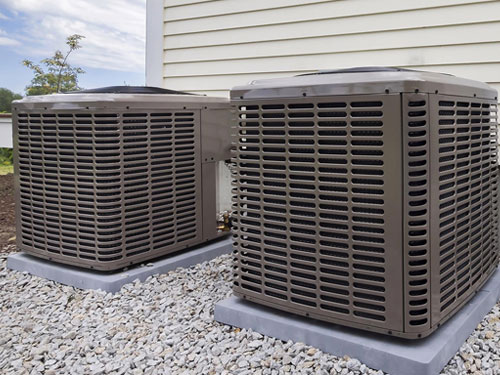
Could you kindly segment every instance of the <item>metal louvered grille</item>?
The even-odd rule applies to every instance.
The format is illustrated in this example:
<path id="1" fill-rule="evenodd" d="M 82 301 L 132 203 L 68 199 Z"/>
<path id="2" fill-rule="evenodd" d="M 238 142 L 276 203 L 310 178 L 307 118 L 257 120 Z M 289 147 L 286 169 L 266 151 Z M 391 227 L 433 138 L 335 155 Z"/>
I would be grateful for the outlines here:
<path id="1" fill-rule="evenodd" d="M 403 319 L 401 309 L 394 308 L 402 305 L 401 203 L 401 128 L 389 126 L 401 120 L 399 95 L 304 99 L 300 100 L 247 102 L 239 107 L 240 114 L 234 158 L 234 244 L 236 257 L 235 292 L 251 300 L 310 316 L 332 321 L 346 320 L 362 326 L 372 326 L 387 330 L 400 329 Z"/>
<path id="2" fill-rule="evenodd" d="M 427 336 L 466 302 L 491 274 L 498 261 L 499 237 L 497 135 L 497 104 L 492 100 L 470 99 L 422 93 L 405 93 L 400 95 L 342 96 L 280 100 L 242 100 L 239 106 L 239 119 L 234 142 L 234 206 L 235 294 L 258 303 L 323 320 L 413 338 Z"/>
<path id="3" fill-rule="evenodd" d="M 403 94 L 403 109 L 404 113 L 403 122 L 403 155 L 405 170 L 403 182 L 404 196 L 404 262 L 406 267 L 405 278 L 405 332 L 419 332 L 430 329 L 431 324 L 430 313 L 430 274 L 429 270 L 430 258 L 430 238 L 429 227 L 430 217 L 429 187 L 430 183 L 429 164 L 429 110 L 427 94 Z"/>
<path id="4" fill-rule="evenodd" d="M 432 219 L 432 226 L 435 231 L 433 246 L 437 255 L 434 263 L 436 272 L 432 283 L 436 297 L 433 302 L 434 318 L 436 322 L 450 313 L 473 293 L 490 274 L 498 259 L 498 216 L 497 197 L 498 171 L 496 143 L 496 103 L 490 101 L 442 96 L 436 96 L 433 103 L 437 116 L 437 125 L 434 130 L 435 152 L 433 159 L 433 175 L 437 179 L 433 193 L 433 198 L 438 203 Z"/>
<path id="5" fill-rule="evenodd" d="M 17 152 L 19 176 L 20 249 L 63 262 L 101 269 L 109 269 L 132 263 L 139 258 L 146 259 L 165 254 L 200 239 L 200 204 L 196 198 L 199 187 L 199 112 L 182 111 L 162 112 L 154 111 L 89 113 L 61 111 L 34 110 L 18 112 L 17 129 Z"/>

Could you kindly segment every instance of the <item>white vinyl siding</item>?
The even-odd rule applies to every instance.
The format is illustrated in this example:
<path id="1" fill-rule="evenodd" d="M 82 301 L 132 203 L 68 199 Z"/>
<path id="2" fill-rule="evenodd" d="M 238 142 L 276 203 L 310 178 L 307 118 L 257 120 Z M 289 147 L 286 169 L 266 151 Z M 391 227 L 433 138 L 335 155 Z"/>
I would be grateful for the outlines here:
<path id="1" fill-rule="evenodd" d="M 0 116 L 0 147 L 5 148 L 13 148 L 13 136 L 12 134 L 13 130 L 12 123 L 12 119 L 6 115 L 2 116 Z"/>
<path id="2" fill-rule="evenodd" d="M 480 0 L 376 0 L 164 0 L 163 19 L 163 72 L 160 80 L 166 88 L 226 96 L 230 88 L 255 79 L 288 76 L 320 69 L 329 69 L 371 65 L 401 67 L 450 73 L 455 75 L 487 82 L 500 90 L 500 1 Z"/>

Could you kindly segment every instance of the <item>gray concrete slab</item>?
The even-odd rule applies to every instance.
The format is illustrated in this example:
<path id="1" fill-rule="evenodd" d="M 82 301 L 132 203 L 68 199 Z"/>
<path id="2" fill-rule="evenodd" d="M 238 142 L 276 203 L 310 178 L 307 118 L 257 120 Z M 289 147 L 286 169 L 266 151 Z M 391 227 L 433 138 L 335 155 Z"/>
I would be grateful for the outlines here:
<path id="1" fill-rule="evenodd" d="M 230 237 L 209 243 L 162 258 L 150 261 L 145 265 L 138 265 L 123 271 L 111 273 L 104 273 L 51 262 L 21 252 L 10 255 L 7 259 L 7 268 L 17 271 L 24 272 L 81 289 L 88 289 L 101 290 L 113 293 L 118 292 L 122 286 L 137 280 L 143 281 L 152 275 L 166 273 L 179 267 L 187 267 L 213 259 L 218 256 L 232 252 L 232 242 Z"/>
<path id="2" fill-rule="evenodd" d="M 325 352 L 340 356 L 346 355 L 356 358 L 372 368 L 382 370 L 391 374 L 416 375 L 437 375 L 441 370 L 457 352 L 460 346 L 500 298 L 500 270 L 497 269 L 490 279 L 471 301 L 452 318 L 430 336 L 421 340 L 406 340 L 363 331 L 310 319 L 258 305 L 233 296 L 217 304 L 215 308 L 215 320 L 232 326 L 248 329 L 286 341 L 302 342 L 320 349 Z"/>

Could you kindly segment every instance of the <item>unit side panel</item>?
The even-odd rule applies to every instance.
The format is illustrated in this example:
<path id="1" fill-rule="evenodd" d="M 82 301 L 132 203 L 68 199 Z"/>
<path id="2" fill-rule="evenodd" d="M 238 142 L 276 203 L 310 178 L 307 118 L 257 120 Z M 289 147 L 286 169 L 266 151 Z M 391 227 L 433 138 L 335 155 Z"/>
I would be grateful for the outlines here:
<path id="1" fill-rule="evenodd" d="M 497 196 L 498 186 L 497 135 L 497 105 L 495 101 L 478 98 L 432 95 L 430 100 L 431 108 L 431 127 L 430 131 L 431 153 L 431 226 L 432 310 L 432 326 L 439 324 L 463 305 L 491 275 L 498 261 L 498 201 Z"/>
<path id="2" fill-rule="evenodd" d="M 327 321 L 382 331 L 403 331 L 402 249 L 402 228 L 401 99 L 400 95 L 379 95 L 251 101 L 237 102 L 239 117 L 234 147 L 234 207 L 235 293 L 258 303 Z"/>

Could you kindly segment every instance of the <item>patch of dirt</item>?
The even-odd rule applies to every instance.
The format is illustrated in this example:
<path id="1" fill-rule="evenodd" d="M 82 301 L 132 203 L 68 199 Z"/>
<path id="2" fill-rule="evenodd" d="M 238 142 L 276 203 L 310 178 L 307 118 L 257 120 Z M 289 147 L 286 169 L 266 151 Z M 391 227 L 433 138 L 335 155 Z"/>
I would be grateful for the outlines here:
<path id="1" fill-rule="evenodd" d="M 15 214 L 14 191 L 14 177 L 12 173 L 7 175 L 0 175 L 0 253 L 5 252 L 10 252 L 15 251 Z"/>

